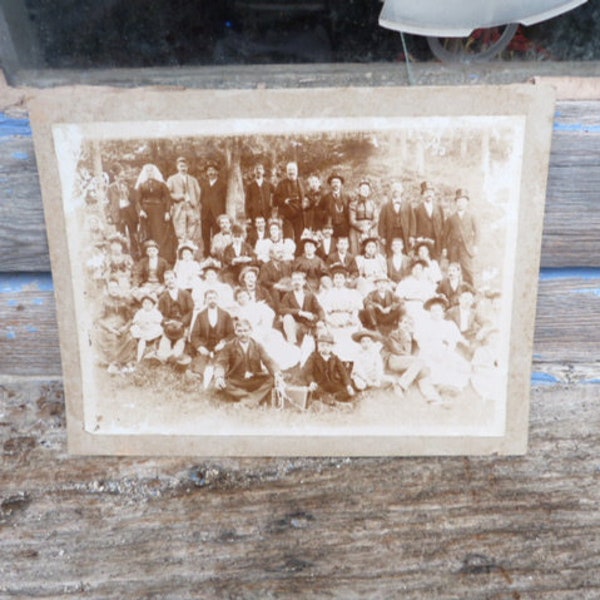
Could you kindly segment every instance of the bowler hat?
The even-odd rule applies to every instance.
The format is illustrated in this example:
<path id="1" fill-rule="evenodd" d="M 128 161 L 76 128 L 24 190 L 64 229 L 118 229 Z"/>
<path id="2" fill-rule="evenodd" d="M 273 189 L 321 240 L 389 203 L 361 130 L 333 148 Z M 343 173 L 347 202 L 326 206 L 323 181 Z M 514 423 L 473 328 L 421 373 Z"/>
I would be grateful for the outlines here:
<path id="1" fill-rule="evenodd" d="M 332 172 L 334 173 L 330 174 L 326 182 L 330 185 L 333 179 L 338 179 L 341 183 L 343 185 L 345 181 L 343 177 L 338 173 L 336 172 Z"/>
<path id="2" fill-rule="evenodd" d="M 335 344 L 335 341 L 333 337 L 330 333 L 321 333 L 317 338 L 317 344 L 320 343 L 324 343 Z"/>
<path id="3" fill-rule="evenodd" d="M 457 200 L 464 197 L 468 200 L 470 200 L 469 194 L 467 190 L 462 188 L 460 188 L 456 190 L 455 195 L 455 200 Z"/>
<path id="4" fill-rule="evenodd" d="M 356 342 L 360 342 L 364 337 L 368 337 L 375 341 L 380 341 L 381 339 L 380 334 L 374 331 L 366 329 L 361 329 L 352 334 L 352 340 Z"/>
<path id="5" fill-rule="evenodd" d="M 152 247 L 155 248 L 159 249 L 159 246 L 157 242 L 151 239 L 144 241 L 144 248 L 147 249 Z"/>

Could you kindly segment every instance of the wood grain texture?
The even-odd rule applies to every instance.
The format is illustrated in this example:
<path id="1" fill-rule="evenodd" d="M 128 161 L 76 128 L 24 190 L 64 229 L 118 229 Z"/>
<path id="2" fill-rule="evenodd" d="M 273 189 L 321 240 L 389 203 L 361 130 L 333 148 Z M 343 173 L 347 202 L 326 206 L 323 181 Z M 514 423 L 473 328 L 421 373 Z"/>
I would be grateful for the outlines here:
<path id="1" fill-rule="evenodd" d="M 269 598 L 538 599 L 592 599 L 600 596 L 600 498 L 598 454 L 600 409 L 596 388 L 589 386 L 538 387 L 533 390 L 529 453 L 519 458 L 255 459 L 87 458 L 67 456 L 62 387 L 55 381 L 25 382 L 2 385 L 0 500 L 0 596 L 7 598 L 61 597 L 114 599 Z"/>
<path id="2" fill-rule="evenodd" d="M 593 271 L 591 275 L 566 278 L 542 278 L 539 285 L 534 350 L 534 372 L 552 374 L 548 381 L 555 383 L 600 378 L 600 363 L 593 365 L 598 360 L 597 351 L 600 346 L 600 271 Z M 0 375 L 15 375 L 60 376 L 61 368 L 54 295 L 51 291 L 36 289 L 35 285 L 0 293 Z M 578 364 L 582 365 L 577 378 L 573 370 Z"/>
<path id="3" fill-rule="evenodd" d="M 597 191 L 600 187 L 600 101 L 558 102 L 551 154 L 541 260 L 543 267 L 600 266 L 597 253 L 590 250 L 595 247 L 600 231 L 600 212 L 597 206 Z M 50 267 L 41 196 L 35 162 L 32 139 L 28 136 L 10 135 L 2 137 L 2 125 L 0 125 L 0 186 L 0 272 L 29 271 L 49 271 Z"/>

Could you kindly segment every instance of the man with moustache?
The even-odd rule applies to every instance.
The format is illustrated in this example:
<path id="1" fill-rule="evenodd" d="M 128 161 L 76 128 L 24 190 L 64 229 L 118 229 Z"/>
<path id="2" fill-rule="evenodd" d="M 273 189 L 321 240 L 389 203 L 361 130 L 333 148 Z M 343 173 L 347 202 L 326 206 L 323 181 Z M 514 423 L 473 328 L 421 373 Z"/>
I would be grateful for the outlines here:
<path id="1" fill-rule="evenodd" d="M 435 197 L 436 195 L 434 188 L 426 181 L 421 182 L 421 202 L 414 212 L 415 222 L 414 236 L 416 240 L 430 241 L 433 245 L 431 255 L 433 259 L 439 260 L 442 251 L 444 220 L 443 213 Z"/>
<path id="2" fill-rule="evenodd" d="M 401 238 L 404 243 L 404 247 L 407 253 L 412 249 L 414 242 L 415 223 L 413 209 L 409 202 L 403 199 L 403 185 L 399 182 L 393 182 L 391 189 L 391 199 L 385 203 L 380 212 L 378 224 L 378 231 L 381 243 L 385 246 L 387 256 L 391 256 L 391 243 L 394 238 Z"/>
<path id="3" fill-rule="evenodd" d="M 279 217 L 283 219 L 283 231 L 284 237 L 293 239 L 298 247 L 304 227 L 303 210 L 303 202 L 305 195 L 304 188 L 298 178 L 298 166 L 296 162 L 289 162 L 286 167 L 286 178 L 280 181 L 275 190 L 273 199 L 274 205 L 278 210 Z"/>
<path id="4" fill-rule="evenodd" d="M 323 204 L 333 227 L 333 238 L 337 240 L 340 237 L 348 237 L 349 233 L 349 207 L 350 199 L 343 191 L 344 178 L 340 174 L 333 172 L 326 181 L 330 187 L 330 191 L 323 199 Z"/>
<path id="5" fill-rule="evenodd" d="M 266 221 L 271 217 L 272 209 L 272 197 L 274 192 L 274 188 L 273 184 L 265 179 L 265 171 L 263 163 L 257 163 L 254 168 L 254 178 L 247 186 L 245 192 L 245 216 L 253 222 L 258 217 L 262 217 Z"/>
<path id="6" fill-rule="evenodd" d="M 170 211 L 172 222 L 179 245 L 187 241 L 195 241 L 200 218 L 200 186 L 198 180 L 188 173 L 188 163 L 184 157 L 178 157 L 176 163 L 177 173 L 169 177 L 166 183 L 172 201 Z"/>
<path id="7" fill-rule="evenodd" d="M 206 168 L 206 179 L 201 186 L 202 202 L 202 208 L 201 212 L 202 222 L 202 237 L 206 254 L 211 247 L 211 239 L 219 230 L 217 221 L 218 217 L 226 212 L 226 199 L 227 191 L 226 184 L 219 176 L 218 165 L 214 162 L 209 162 Z"/>

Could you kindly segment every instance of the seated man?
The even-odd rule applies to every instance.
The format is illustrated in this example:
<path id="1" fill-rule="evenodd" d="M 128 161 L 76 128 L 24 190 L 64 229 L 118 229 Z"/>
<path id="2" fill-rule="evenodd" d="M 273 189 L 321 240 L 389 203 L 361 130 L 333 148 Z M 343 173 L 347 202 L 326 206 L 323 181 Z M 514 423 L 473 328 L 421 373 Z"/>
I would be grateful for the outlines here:
<path id="1" fill-rule="evenodd" d="M 283 260 L 284 252 L 282 248 L 277 246 L 272 246 L 269 252 L 270 260 L 261 266 L 258 279 L 258 284 L 268 290 L 274 302 L 277 304 L 280 300 L 284 292 L 285 285 L 289 283 L 292 269 L 290 262 Z"/>
<path id="2" fill-rule="evenodd" d="M 401 314 L 403 301 L 394 294 L 388 287 L 388 278 L 382 275 L 377 275 L 374 279 L 376 289 L 369 293 L 364 300 L 364 309 L 360 311 L 359 316 L 363 325 L 369 329 L 379 331 L 385 335 L 391 331 L 397 324 Z"/>
<path id="3" fill-rule="evenodd" d="M 275 383 L 279 384 L 281 380 L 281 374 L 278 367 L 268 356 L 261 344 L 251 338 L 251 325 L 247 320 L 241 319 L 234 324 L 235 338 L 227 343 L 216 359 L 215 374 L 215 387 L 225 393 L 228 399 L 240 402 L 244 406 L 251 408 L 257 407 L 260 403 L 270 398 Z"/>
<path id="4" fill-rule="evenodd" d="M 218 306 L 218 292 L 208 289 L 205 294 L 205 302 L 206 308 L 197 314 L 191 329 L 190 343 L 196 354 L 192 363 L 192 372 L 203 375 L 205 388 L 207 388 L 212 377 L 214 364 L 216 356 L 225 346 L 227 342 L 234 334 L 233 320 L 229 313 Z"/>
<path id="5" fill-rule="evenodd" d="M 282 299 L 279 308 L 279 312 L 282 317 L 283 330 L 288 341 L 295 344 L 302 341 L 305 335 L 311 332 L 317 322 L 325 320 L 325 314 L 315 295 L 311 292 L 305 290 L 306 276 L 304 272 L 300 271 L 293 271 L 291 277 L 292 291 L 286 293 Z"/>
<path id="6" fill-rule="evenodd" d="M 310 391 L 314 393 L 314 397 L 322 400 L 327 403 L 334 401 L 348 401 L 355 393 L 348 372 L 342 362 L 333 352 L 334 340 L 331 335 L 324 333 L 317 337 L 317 348 L 309 357 L 303 367 L 302 372 L 303 379 L 308 385 Z"/>
<path id="7" fill-rule="evenodd" d="M 396 380 L 396 384 L 405 393 L 415 380 L 422 394 L 429 403 L 443 404 L 442 399 L 429 378 L 430 371 L 424 360 L 412 354 L 415 346 L 414 337 L 414 324 L 412 318 L 405 313 L 401 318 L 396 329 L 386 336 L 384 342 L 384 349 L 386 356 L 386 365 L 388 370 L 402 375 Z"/>
<path id="8" fill-rule="evenodd" d="M 232 242 L 225 249 L 223 253 L 223 262 L 225 267 L 222 275 L 224 282 L 234 285 L 237 283 L 241 271 L 244 266 L 255 263 L 256 259 L 254 252 L 249 244 L 244 241 L 244 230 L 242 226 L 235 224 L 232 227 Z"/>
<path id="9" fill-rule="evenodd" d="M 175 273 L 171 270 L 165 272 L 164 277 L 166 289 L 158 299 L 158 308 L 164 318 L 162 324 L 164 332 L 159 342 L 156 358 L 163 362 L 172 360 L 182 364 L 189 363 L 189 357 L 184 355 L 186 335 L 193 314 L 194 304 L 190 293 L 178 287 Z"/>

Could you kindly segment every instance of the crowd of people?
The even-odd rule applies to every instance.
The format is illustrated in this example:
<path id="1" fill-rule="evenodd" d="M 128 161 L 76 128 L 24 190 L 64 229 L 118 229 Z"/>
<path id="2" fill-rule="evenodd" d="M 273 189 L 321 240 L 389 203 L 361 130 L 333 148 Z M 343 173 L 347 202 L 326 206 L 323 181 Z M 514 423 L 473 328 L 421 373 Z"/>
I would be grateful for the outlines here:
<path id="1" fill-rule="evenodd" d="M 280 181 L 267 178 L 264 164 L 256 164 L 245 190 L 243 218 L 227 215 L 227 186 L 217 163 L 208 163 L 201 181 L 189 173 L 187 158 L 179 157 L 173 174 L 165 179 L 156 165 L 145 164 L 132 186 L 121 165 L 114 165 L 104 197 L 98 201 L 103 210 L 88 233 L 88 287 L 104 292 L 91 339 L 99 361 L 112 375 L 132 373 L 143 363 L 171 369 L 207 389 L 219 390 L 222 398 L 252 406 L 268 403 L 274 392 L 284 394 L 289 382 L 302 383 L 312 396 L 332 405 L 356 400 L 365 390 L 384 389 L 401 396 L 413 386 L 428 403 L 447 404 L 452 394 L 471 386 L 482 398 L 495 398 L 500 390 L 499 327 L 500 293 L 480 286 L 477 256 L 480 242 L 478 218 L 471 210 L 468 191 L 457 189 L 448 209 L 440 204 L 439 193 L 429 182 L 420 183 L 420 196 L 408 198 L 401 181 L 392 182 L 387 199 L 376 198 L 370 180 L 360 179 L 354 194 L 346 193 L 344 176 L 335 171 L 322 180 L 318 173 L 301 180 L 296 162 L 289 162 Z"/>

